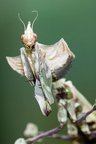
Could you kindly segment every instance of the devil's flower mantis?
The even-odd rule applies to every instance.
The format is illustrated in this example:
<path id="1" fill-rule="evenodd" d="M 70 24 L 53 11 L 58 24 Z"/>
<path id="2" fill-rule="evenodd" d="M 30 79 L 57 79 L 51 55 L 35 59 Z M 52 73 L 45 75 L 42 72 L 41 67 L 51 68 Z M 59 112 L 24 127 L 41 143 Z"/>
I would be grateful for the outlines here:
<path id="1" fill-rule="evenodd" d="M 68 129 L 68 134 L 71 135 L 77 135 L 80 131 L 85 134 L 90 134 L 95 128 L 96 130 L 96 114 L 94 113 L 88 116 L 86 120 L 80 124 L 76 126 L 76 120 L 85 112 L 89 110 L 92 106 L 84 97 L 75 87 L 72 83 L 71 81 L 67 81 L 63 78 L 68 71 L 71 66 L 73 60 L 74 60 L 75 56 L 68 47 L 67 43 L 65 42 L 63 38 L 61 39 L 56 43 L 52 45 L 47 45 L 41 44 L 37 42 L 37 34 L 34 33 L 33 29 L 33 25 L 38 15 L 37 11 L 32 11 L 37 13 L 36 17 L 33 22 L 31 27 L 31 23 L 29 20 L 27 27 L 26 27 L 24 23 L 21 19 L 19 15 L 19 17 L 24 26 L 24 33 L 25 34 L 21 35 L 21 39 L 25 47 L 20 48 L 20 56 L 14 57 L 6 57 L 8 62 L 12 69 L 16 71 L 23 76 L 25 76 L 29 82 L 34 88 L 34 95 L 39 105 L 42 112 L 45 116 L 49 115 L 51 111 L 51 106 L 54 102 L 54 96 L 57 101 L 58 105 L 58 121 L 61 123 L 67 123 Z"/>
<path id="2" fill-rule="evenodd" d="M 68 47 L 67 43 L 65 42 L 63 38 L 58 42 L 52 45 L 44 45 L 37 42 L 36 43 L 37 37 L 37 36 L 33 31 L 33 25 L 38 15 L 39 14 L 35 11 L 33 11 L 37 13 L 37 15 L 34 21 L 33 22 L 32 27 L 30 21 L 28 22 L 27 29 L 20 17 L 21 22 L 24 24 L 24 33 L 25 34 L 21 35 L 21 39 L 25 47 L 20 48 L 20 56 L 14 57 L 6 57 L 9 64 L 12 68 L 12 69 L 16 71 L 20 74 L 26 77 L 29 82 L 33 87 L 34 85 L 35 94 L 34 94 L 36 99 L 38 102 L 42 112 L 45 115 L 49 115 L 49 114 L 51 111 L 51 107 L 50 105 L 55 102 L 54 101 L 52 90 L 53 84 L 52 86 L 52 82 L 57 81 L 57 80 L 65 75 L 69 69 L 74 58 L 75 57 Z"/>

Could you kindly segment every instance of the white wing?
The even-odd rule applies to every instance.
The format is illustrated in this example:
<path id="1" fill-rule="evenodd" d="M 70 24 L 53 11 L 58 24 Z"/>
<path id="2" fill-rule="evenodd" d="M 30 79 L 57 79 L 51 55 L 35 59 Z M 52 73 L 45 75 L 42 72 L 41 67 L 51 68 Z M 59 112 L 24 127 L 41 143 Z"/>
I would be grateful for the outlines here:
<path id="1" fill-rule="evenodd" d="M 53 75 L 55 80 L 55 76 L 57 76 L 59 78 L 64 77 L 64 76 L 68 71 L 71 66 L 73 59 L 74 61 L 75 56 L 68 47 L 67 43 L 65 42 L 63 38 L 61 39 L 56 43 L 52 45 L 44 45 L 39 43 L 35 43 L 39 46 L 39 48 L 44 55 L 45 61 L 48 66 L 50 69 L 55 75 Z"/>

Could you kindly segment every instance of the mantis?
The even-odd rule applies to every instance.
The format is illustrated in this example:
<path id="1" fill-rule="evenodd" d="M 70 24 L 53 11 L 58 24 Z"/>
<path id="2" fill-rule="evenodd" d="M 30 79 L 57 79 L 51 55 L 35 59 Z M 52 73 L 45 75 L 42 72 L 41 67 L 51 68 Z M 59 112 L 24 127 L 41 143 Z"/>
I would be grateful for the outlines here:
<path id="1" fill-rule="evenodd" d="M 48 116 L 51 112 L 52 111 L 51 106 L 54 102 L 54 98 L 56 99 L 58 106 L 58 111 L 57 115 L 59 123 L 63 124 L 67 123 L 68 130 L 68 134 L 72 136 L 76 136 L 81 133 L 82 133 L 86 136 L 91 134 L 90 133 L 96 129 L 96 114 L 95 112 L 89 115 L 86 120 L 78 124 L 76 122 L 79 117 L 90 109 L 92 108 L 92 106 L 85 98 L 75 87 L 72 83 L 71 81 L 66 81 L 64 77 L 69 70 L 75 57 L 76 56 L 72 53 L 67 44 L 63 38 L 61 39 L 56 43 L 52 45 L 47 45 L 41 44 L 37 42 L 37 34 L 34 33 L 33 28 L 34 23 L 36 20 L 38 16 L 38 12 L 36 11 L 32 11 L 36 13 L 36 16 L 32 24 L 31 24 L 30 20 L 29 23 L 28 21 L 27 28 L 24 23 L 19 16 L 20 21 L 23 23 L 24 27 L 24 34 L 21 35 L 21 40 L 25 47 L 20 48 L 20 55 L 15 57 L 11 57 L 7 56 L 7 60 L 12 69 L 14 70 L 23 76 L 27 77 L 26 78 L 34 89 L 34 95 L 38 103 L 43 114 L 43 115 Z M 91 141 L 94 137 L 88 137 Z"/>

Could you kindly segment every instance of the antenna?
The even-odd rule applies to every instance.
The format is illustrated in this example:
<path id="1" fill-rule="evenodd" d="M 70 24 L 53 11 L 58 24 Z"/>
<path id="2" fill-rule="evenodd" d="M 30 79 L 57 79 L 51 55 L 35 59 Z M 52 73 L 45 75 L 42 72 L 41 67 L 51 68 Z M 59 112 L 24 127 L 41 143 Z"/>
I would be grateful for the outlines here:
<path id="1" fill-rule="evenodd" d="M 26 28 L 25 24 L 21 18 L 20 19 L 20 14 L 18 12 L 18 17 L 21 22 L 22 23 L 24 27 L 24 30 L 25 32 Z"/>
<path id="2" fill-rule="evenodd" d="M 33 12 L 32 10 L 32 14 L 34 11 L 36 14 L 36 16 L 32 23 L 32 30 L 34 25 L 34 24 L 38 16 L 38 13 L 35 9 Z"/>

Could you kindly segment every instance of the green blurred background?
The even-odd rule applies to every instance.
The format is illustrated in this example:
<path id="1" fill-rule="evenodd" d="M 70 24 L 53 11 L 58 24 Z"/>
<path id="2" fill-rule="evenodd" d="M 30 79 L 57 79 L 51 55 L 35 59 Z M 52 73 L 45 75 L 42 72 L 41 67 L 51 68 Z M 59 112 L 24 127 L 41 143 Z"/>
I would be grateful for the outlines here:
<path id="1" fill-rule="evenodd" d="M 33 10 L 38 10 L 39 16 L 34 26 L 34 30 L 38 37 L 38 42 L 46 44 L 52 44 L 56 42 L 63 37 L 68 44 L 70 48 L 76 56 L 73 66 L 66 78 L 72 80 L 74 84 L 85 96 L 93 104 L 96 96 L 96 0 L 6 0 L 0 0 L 0 51 L 1 49 L 0 56 L 0 116 L 0 143 L 5 144 L 13 144 L 16 139 L 23 136 L 23 132 L 27 123 L 30 122 L 36 123 L 39 126 L 40 130 L 45 131 L 54 127 L 59 126 L 56 118 L 56 114 L 57 108 L 55 104 L 53 106 L 53 111 L 49 117 L 45 117 L 42 115 L 38 105 L 33 95 L 34 95 L 33 89 L 26 80 L 19 75 L 10 68 L 4 56 L 15 56 L 19 55 L 19 49 L 23 46 L 20 40 L 20 37 L 23 32 L 23 26 L 18 17 L 19 12 L 21 16 L 26 25 L 29 20 L 33 22 L 35 15 L 30 12 Z M 47 144 L 51 143 L 55 144 L 59 142 L 59 144 L 63 144 L 65 142 L 58 140 L 46 139 L 42 142 Z"/>

